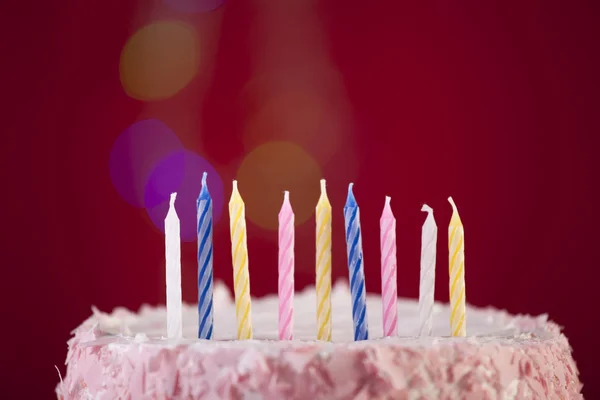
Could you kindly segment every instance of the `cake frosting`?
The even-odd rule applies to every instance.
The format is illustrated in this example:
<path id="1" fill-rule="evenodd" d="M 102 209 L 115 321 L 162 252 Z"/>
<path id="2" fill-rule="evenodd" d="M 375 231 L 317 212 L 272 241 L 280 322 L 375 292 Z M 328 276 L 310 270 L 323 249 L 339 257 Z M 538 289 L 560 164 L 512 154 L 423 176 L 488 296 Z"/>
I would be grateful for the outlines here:
<path id="1" fill-rule="evenodd" d="M 418 304 L 412 299 L 398 299 L 398 337 L 382 337 L 381 298 L 375 294 L 366 296 L 371 340 L 354 342 L 348 287 L 342 282 L 336 284 L 332 292 L 333 328 L 331 342 L 316 341 L 315 289 L 307 289 L 295 295 L 294 341 L 277 341 L 277 296 L 254 299 L 251 305 L 255 340 L 235 341 L 235 308 L 228 288 L 216 283 L 214 293 L 214 341 L 196 339 L 198 318 L 196 305 L 183 305 L 183 340 L 166 340 L 166 311 L 164 307 L 142 306 L 138 313 L 119 308 L 108 314 L 93 308 L 93 315 L 74 331 L 68 343 L 67 372 L 55 388 L 59 399 L 417 399 L 581 399 L 581 384 L 569 344 L 558 325 L 548 320 L 547 316 L 517 316 L 491 308 L 467 307 L 467 338 L 449 338 L 449 306 L 436 302 L 433 310 L 433 337 L 418 337 Z"/>

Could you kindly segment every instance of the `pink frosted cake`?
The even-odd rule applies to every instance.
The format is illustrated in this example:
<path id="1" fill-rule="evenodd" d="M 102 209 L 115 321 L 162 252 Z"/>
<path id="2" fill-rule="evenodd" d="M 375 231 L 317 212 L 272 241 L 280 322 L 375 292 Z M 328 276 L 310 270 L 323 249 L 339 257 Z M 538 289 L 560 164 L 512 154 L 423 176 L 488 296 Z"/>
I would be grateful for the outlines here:
<path id="1" fill-rule="evenodd" d="M 195 306 L 184 306 L 184 340 L 170 341 L 162 338 L 165 334 L 165 309 L 145 306 L 136 314 L 120 308 L 107 315 L 98 311 L 74 331 L 74 337 L 68 342 L 67 373 L 56 389 L 58 398 L 66 399 L 430 399 L 581 399 L 581 385 L 568 341 L 556 324 L 548 321 L 546 317 L 513 316 L 501 311 L 469 307 L 467 311 L 468 329 L 466 338 L 448 338 L 448 305 L 436 304 L 434 311 L 434 337 L 417 337 L 417 301 L 405 299 L 398 301 L 399 337 L 381 338 L 381 297 L 369 295 L 367 303 L 371 341 L 352 342 L 352 325 L 348 287 L 339 283 L 333 290 L 333 342 L 315 342 L 315 293 L 311 289 L 295 295 L 295 341 L 277 342 L 277 298 L 273 296 L 254 300 L 252 304 L 254 333 L 256 340 L 236 341 L 234 309 L 231 297 L 224 286 L 216 285 L 214 295 L 215 341 L 196 340 L 197 311 Z"/>

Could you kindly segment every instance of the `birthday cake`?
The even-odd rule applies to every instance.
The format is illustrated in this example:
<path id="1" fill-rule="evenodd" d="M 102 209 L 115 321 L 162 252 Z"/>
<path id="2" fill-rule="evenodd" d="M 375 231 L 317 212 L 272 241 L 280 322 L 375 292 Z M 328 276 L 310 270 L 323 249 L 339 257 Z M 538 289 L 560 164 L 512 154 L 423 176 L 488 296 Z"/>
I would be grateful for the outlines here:
<path id="1" fill-rule="evenodd" d="M 350 291 L 345 283 L 337 283 L 332 290 L 332 342 L 316 341 L 315 291 L 311 288 L 295 294 L 295 340 L 278 342 L 277 314 L 278 300 L 274 295 L 252 301 L 254 340 L 236 341 L 235 308 L 228 289 L 216 283 L 214 293 L 214 340 L 197 340 L 198 313 L 196 306 L 183 305 L 183 339 L 165 339 L 166 308 L 144 306 L 136 313 L 120 308 L 107 315 L 93 308 L 93 315 L 74 331 L 68 343 L 67 372 L 55 389 L 59 399 L 413 399 L 580 399 L 582 387 L 568 341 L 559 327 L 545 317 L 516 316 L 490 308 L 484 309 L 467 306 L 468 329 L 466 337 L 449 337 L 449 305 L 436 303 L 433 310 L 433 337 L 418 336 L 418 303 L 404 298 L 398 301 L 398 337 L 382 337 L 381 296 L 367 295 L 369 340 L 353 342 Z"/>

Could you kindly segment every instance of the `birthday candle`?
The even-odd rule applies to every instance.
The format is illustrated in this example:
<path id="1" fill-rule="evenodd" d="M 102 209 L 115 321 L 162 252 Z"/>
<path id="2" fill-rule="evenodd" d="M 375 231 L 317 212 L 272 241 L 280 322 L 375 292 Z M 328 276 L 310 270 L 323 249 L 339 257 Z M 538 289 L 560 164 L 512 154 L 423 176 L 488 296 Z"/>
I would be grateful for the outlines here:
<path id="1" fill-rule="evenodd" d="M 437 228 L 433 214 L 433 209 L 424 204 L 421 211 L 429 213 L 422 227 L 421 259 L 420 264 L 420 283 L 418 308 L 419 312 L 420 323 L 419 336 L 430 336 L 432 332 L 432 313 L 434 302 L 435 274 L 436 258 Z"/>
<path id="2" fill-rule="evenodd" d="M 361 232 L 359 216 L 359 209 L 352 191 L 353 182 L 349 186 L 347 201 L 344 210 L 348 264 L 350 280 L 354 334 L 355 341 L 368 339 L 368 329 L 366 303 L 366 294 L 364 274 Z"/>
<path id="3" fill-rule="evenodd" d="M 324 178 L 320 182 L 321 194 L 316 207 L 316 287 L 317 309 L 317 340 L 331 341 L 331 279 L 331 220 L 332 222 L 331 208 L 326 191 L 326 182 Z"/>
<path id="4" fill-rule="evenodd" d="M 396 245 L 396 221 L 392 212 L 390 204 L 390 197 L 386 196 L 385 203 L 380 222 L 381 267 L 382 289 L 383 327 L 383 332 L 384 336 L 395 336 L 397 333 L 397 268 Z"/>
<path id="5" fill-rule="evenodd" d="M 198 313 L 199 319 L 198 334 L 198 338 L 203 339 L 212 339 L 213 333 L 213 243 L 212 239 L 213 223 L 213 217 L 212 200 L 209 193 L 207 183 L 207 173 L 204 172 L 202 178 L 202 188 L 196 203 L 197 207 L 197 230 L 198 250 L 197 254 L 198 268 Z"/>
<path id="6" fill-rule="evenodd" d="M 232 246 L 232 255 L 234 278 L 234 289 L 238 339 L 252 339 L 251 305 L 249 276 L 248 267 L 248 256 L 246 238 L 245 206 L 237 187 L 237 181 L 234 180 L 232 193 L 229 204 L 231 242 Z"/>
<path id="7" fill-rule="evenodd" d="M 165 220 L 165 243 L 166 265 L 166 286 L 167 330 L 167 338 L 182 338 L 182 300 L 181 277 L 180 222 L 175 209 L 175 205 L 176 193 L 171 193 L 169 207 Z"/>
<path id="8" fill-rule="evenodd" d="M 453 212 L 449 226 L 449 271 L 450 279 L 451 333 L 452 336 L 466 336 L 466 309 L 464 269 L 464 229 L 455 204 L 450 196 L 448 200 L 452 206 Z"/>
<path id="9" fill-rule="evenodd" d="M 278 285 L 279 307 L 279 340 L 293 340 L 293 311 L 294 289 L 294 214 L 289 199 L 289 192 L 285 190 L 283 204 L 279 214 L 279 256 Z"/>

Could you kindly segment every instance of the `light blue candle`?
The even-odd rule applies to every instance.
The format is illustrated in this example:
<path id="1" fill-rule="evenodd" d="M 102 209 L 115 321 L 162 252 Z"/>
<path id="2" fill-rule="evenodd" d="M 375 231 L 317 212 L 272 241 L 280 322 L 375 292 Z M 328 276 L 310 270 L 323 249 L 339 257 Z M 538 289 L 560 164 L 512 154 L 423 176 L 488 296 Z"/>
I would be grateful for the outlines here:
<path id="1" fill-rule="evenodd" d="M 213 240 L 212 242 L 213 219 L 212 200 L 208 191 L 207 182 L 207 173 L 204 171 L 202 179 L 202 187 L 197 202 L 197 229 L 198 251 L 197 255 L 198 265 L 198 311 L 199 317 L 198 338 L 203 339 L 212 339 L 213 335 Z"/>
<path id="2" fill-rule="evenodd" d="M 347 253 L 350 282 L 354 336 L 355 341 L 368 339 L 368 329 L 366 303 L 366 294 L 364 272 L 362 243 L 359 212 L 359 208 L 352 191 L 353 182 L 349 186 L 347 201 L 344 210 L 344 214 L 346 235 Z"/>

